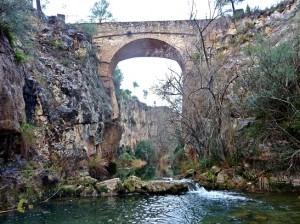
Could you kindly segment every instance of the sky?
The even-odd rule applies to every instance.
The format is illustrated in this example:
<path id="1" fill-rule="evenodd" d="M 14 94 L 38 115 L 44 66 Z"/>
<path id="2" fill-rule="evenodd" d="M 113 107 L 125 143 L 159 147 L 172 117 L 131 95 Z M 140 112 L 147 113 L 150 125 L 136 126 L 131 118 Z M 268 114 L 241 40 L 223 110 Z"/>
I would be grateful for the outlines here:
<path id="1" fill-rule="evenodd" d="M 121 70 L 124 76 L 121 88 L 128 89 L 143 102 L 147 103 L 149 105 L 167 105 L 160 98 L 153 93 L 152 88 L 157 82 L 158 80 L 162 80 L 169 71 L 169 67 L 178 72 L 182 71 L 181 70 L 177 62 L 171 60 L 160 58 L 134 58 L 119 62 L 118 66 Z M 180 20 L 189 19 L 191 8 L 191 4 L 192 0 L 108 0 L 109 4 L 110 4 L 109 9 L 113 16 L 114 20 L 119 22 L 126 21 L 152 21 L 175 20 Z M 67 22 L 79 22 L 88 21 L 90 10 L 96 0 L 50 0 L 44 11 L 47 15 L 65 14 Z M 257 6 L 261 8 L 269 7 L 279 2 L 281 0 L 246 0 L 236 8 L 245 8 L 247 4 L 252 8 Z M 208 15 L 208 8 L 207 0 L 195 0 L 197 6 L 196 8 L 197 18 L 206 18 Z M 147 90 L 149 93 L 146 99 L 143 95 L 143 90 Z M 140 86 L 135 89 L 133 86 L 135 80 Z"/>

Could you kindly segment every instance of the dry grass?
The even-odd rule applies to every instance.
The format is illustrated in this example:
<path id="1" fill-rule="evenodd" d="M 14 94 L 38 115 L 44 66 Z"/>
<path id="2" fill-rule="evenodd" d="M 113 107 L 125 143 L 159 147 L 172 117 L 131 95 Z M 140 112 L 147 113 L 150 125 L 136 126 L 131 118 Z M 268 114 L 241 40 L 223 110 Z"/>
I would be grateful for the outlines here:
<path id="1" fill-rule="evenodd" d="M 144 167 L 147 163 L 146 161 L 139 159 L 135 159 L 131 161 L 131 167 L 136 168 L 136 169 Z"/>
<path id="2" fill-rule="evenodd" d="M 94 178 L 99 179 L 99 180 L 104 179 L 109 176 L 109 173 L 107 169 L 108 165 L 108 161 L 101 157 L 101 156 L 98 155 L 90 158 L 88 163 L 89 171 L 90 176 Z"/>

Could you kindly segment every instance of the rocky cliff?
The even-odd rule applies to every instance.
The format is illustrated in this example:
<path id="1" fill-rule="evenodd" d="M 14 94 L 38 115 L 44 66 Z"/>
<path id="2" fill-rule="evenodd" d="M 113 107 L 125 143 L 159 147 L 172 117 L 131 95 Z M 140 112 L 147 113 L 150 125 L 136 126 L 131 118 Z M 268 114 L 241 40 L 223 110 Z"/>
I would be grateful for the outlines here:
<path id="1" fill-rule="evenodd" d="M 171 174 L 171 161 L 172 155 L 178 143 L 176 130 L 180 129 L 179 124 L 171 123 L 171 117 L 174 116 L 170 108 L 161 106 L 159 107 L 152 107 L 140 102 L 136 99 L 130 99 L 120 101 L 120 121 L 123 131 L 120 143 L 121 152 L 122 151 L 130 149 L 134 152 L 136 146 L 140 141 L 149 141 L 153 147 L 156 159 L 155 166 L 156 176 L 166 176 Z"/>
<path id="2" fill-rule="evenodd" d="M 3 36 L 0 36 L 0 104 L 0 162 L 7 159 L 13 151 L 17 151 L 19 154 L 21 147 L 19 143 L 16 143 L 20 138 L 19 132 L 20 128 L 20 124 L 25 121 L 25 105 L 23 97 L 24 76 L 24 72 L 22 67 L 18 66 L 15 62 L 10 44 L 7 38 Z"/>
<path id="3" fill-rule="evenodd" d="M 49 17 L 47 24 L 32 18 L 33 31 L 27 33 L 25 38 L 15 43 L 14 50 L 5 36 L 1 36 L 0 43 L 0 176 L 1 189 L 0 206 L 15 205 L 20 196 L 20 192 L 34 191 L 37 197 L 41 196 L 49 183 L 76 176 L 78 172 L 87 173 L 89 157 L 97 155 L 111 161 L 115 150 L 118 147 L 121 135 L 121 129 L 117 122 L 111 121 L 111 111 L 110 100 L 104 88 L 97 69 L 98 63 L 94 48 L 88 36 L 74 27 L 65 24 L 61 17 Z"/>
<path id="4" fill-rule="evenodd" d="M 106 150 L 101 146 L 105 141 L 103 137 L 104 129 L 111 125 L 111 109 L 109 105 L 109 99 L 106 94 L 97 70 L 97 61 L 94 48 L 86 35 L 78 31 L 73 27 L 62 24 L 57 19 L 53 18 L 48 25 L 44 26 L 38 34 L 34 37 L 34 43 L 37 43 L 35 55 L 36 60 L 25 64 L 28 73 L 26 80 L 24 90 L 24 97 L 26 105 L 26 109 L 27 121 L 34 123 L 34 131 L 39 142 L 35 142 L 35 147 L 39 148 L 40 155 L 48 159 L 52 157 L 69 161 L 80 161 L 92 155 Z"/>
<path id="5" fill-rule="evenodd" d="M 121 101 L 120 108 L 121 118 L 121 124 L 123 128 L 122 139 L 121 137 L 120 145 L 126 146 L 133 149 L 139 141 L 146 140 L 150 140 L 155 146 L 156 150 L 167 150 L 176 147 L 175 132 L 174 127 L 170 123 L 170 119 L 172 115 L 171 110 L 167 107 L 151 107 L 147 105 L 136 100 L 132 99 L 132 100 Z"/>

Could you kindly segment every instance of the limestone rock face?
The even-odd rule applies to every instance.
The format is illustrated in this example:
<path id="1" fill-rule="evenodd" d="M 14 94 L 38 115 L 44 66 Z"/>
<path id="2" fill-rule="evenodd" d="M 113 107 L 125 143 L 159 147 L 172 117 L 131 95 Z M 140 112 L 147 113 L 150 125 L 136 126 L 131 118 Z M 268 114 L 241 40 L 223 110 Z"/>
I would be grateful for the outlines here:
<path id="1" fill-rule="evenodd" d="M 19 67 L 16 63 L 12 53 L 7 39 L 2 37 L 0 40 L 0 103 L 0 130 L 19 132 L 20 122 L 25 121 L 25 106 L 23 98 L 23 90 L 24 80 L 23 73 Z"/>
<path id="2" fill-rule="evenodd" d="M 103 155 L 105 151 L 113 151 L 117 148 L 116 144 L 119 140 L 120 132 L 117 124 L 111 120 L 111 111 L 110 100 L 103 85 L 97 69 L 98 63 L 93 46 L 89 40 L 88 36 L 72 26 L 62 24 L 48 23 L 37 34 L 32 37 L 33 41 L 36 45 L 35 54 L 36 60 L 26 63 L 26 68 L 27 72 L 24 90 L 24 97 L 26 105 L 26 109 L 27 121 L 34 123 L 34 127 L 35 136 L 38 140 L 34 146 L 39 157 L 45 161 L 49 160 L 59 162 L 64 168 L 66 176 L 73 175 L 76 170 L 82 169 L 86 169 L 87 165 L 86 161 L 88 157 L 97 154 Z M 104 132 L 108 129 L 117 136 L 111 141 L 105 140 Z"/>
<path id="3" fill-rule="evenodd" d="M 170 109 L 166 107 L 151 107 L 147 105 L 136 100 L 125 100 L 121 102 L 120 106 L 121 112 L 121 124 L 124 130 L 121 140 L 120 145 L 128 146 L 133 149 L 137 143 L 142 140 L 151 140 L 154 144 L 158 146 L 159 144 L 168 146 L 172 147 L 174 144 L 174 139 L 172 139 L 172 135 L 170 133 L 174 132 L 174 128 L 172 128 L 168 123 L 168 119 L 171 115 Z"/>
<path id="4" fill-rule="evenodd" d="M 86 34 L 79 31 L 76 27 L 54 22 L 44 23 L 33 19 L 32 23 L 34 32 L 28 32 L 28 36 L 18 42 L 18 48 L 24 51 L 24 55 L 31 53 L 22 63 L 17 63 L 14 57 L 14 53 L 6 39 L 1 36 L 0 43 L 0 164 L 1 168 L 0 185 L 6 187 L 1 190 L 1 199 L 0 208 L 7 207 L 17 204 L 19 195 L 12 192 L 22 192 L 18 186 L 22 186 L 32 182 L 42 183 L 40 188 L 55 185 L 59 180 L 63 183 L 66 179 L 78 176 L 79 171 L 88 172 L 88 158 L 95 154 L 102 156 L 111 155 L 117 148 L 121 134 L 119 124 L 111 120 L 111 104 L 98 72 L 98 62 L 93 45 Z M 94 189 L 80 186 L 66 187 L 67 195 L 74 195 L 94 196 L 98 192 Z M 46 170 L 52 172 L 48 175 L 43 174 L 35 180 L 31 180 L 31 175 L 35 174 L 37 170 Z M 115 136 L 112 140 L 109 135 L 103 134 L 107 130 Z M 29 174 L 25 175 L 18 170 L 30 170 Z M 24 136 L 24 125 L 29 127 Z M 23 140 L 28 144 L 23 147 Z M 56 174 L 60 179 L 56 179 Z"/>
<path id="5" fill-rule="evenodd" d="M 24 75 L 22 69 L 16 62 L 11 48 L 8 41 L 5 37 L 0 37 L 0 157 L 7 157 L 10 152 L 7 150 L 18 150 L 16 144 L 13 139 L 18 138 L 18 134 L 20 130 L 20 123 L 25 122 L 25 105 L 23 95 Z"/>

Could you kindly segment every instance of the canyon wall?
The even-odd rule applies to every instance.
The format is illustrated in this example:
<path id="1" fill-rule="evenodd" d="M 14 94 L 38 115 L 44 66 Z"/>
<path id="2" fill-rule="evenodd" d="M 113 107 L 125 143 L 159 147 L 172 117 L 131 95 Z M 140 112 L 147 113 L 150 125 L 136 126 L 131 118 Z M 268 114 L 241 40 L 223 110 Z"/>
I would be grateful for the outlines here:
<path id="1" fill-rule="evenodd" d="M 121 124 L 123 128 L 122 139 L 121 137 L 120 145 L 124 147 L 129 147 L 133 150 L 138 142 L 144 140 L 148 140 L 152 142 L 154 146 L 157 151 L 169 151 L 175 148 L 177 144 L 175 136 L 175 125 L 171 125 L 170 120 L 172 114 L 171 110 L 167 107 L 160 106 L 158 107 L 152 107 L 140 102 L 135 99 L 127 100 L 121 101 L 120 106 L 120 118 Z"/>

